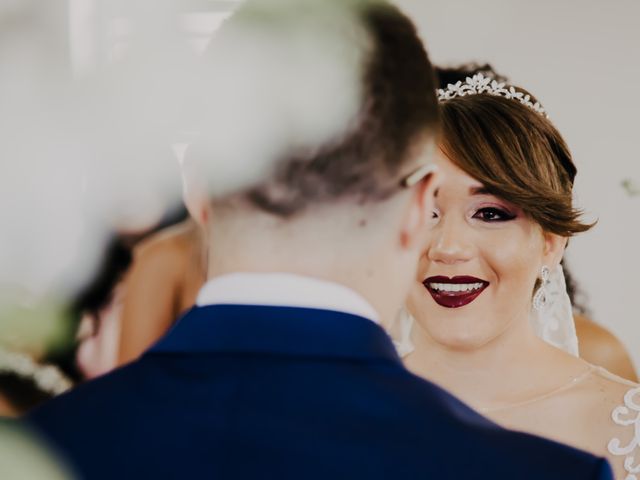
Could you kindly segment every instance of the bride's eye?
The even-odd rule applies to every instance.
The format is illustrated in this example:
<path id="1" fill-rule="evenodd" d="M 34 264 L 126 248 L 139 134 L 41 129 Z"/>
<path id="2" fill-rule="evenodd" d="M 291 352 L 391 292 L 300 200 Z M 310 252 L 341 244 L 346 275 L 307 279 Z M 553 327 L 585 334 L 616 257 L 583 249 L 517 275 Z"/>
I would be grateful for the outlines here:
<path id="1" fill-rule="evenodd" d="M 485 222 L 502 222 L 511 220 L 515 218 L 516 216 L 504 210 L 494 207 L 486 207 L 478 210 L 472 217 L 481 220 Z"/>

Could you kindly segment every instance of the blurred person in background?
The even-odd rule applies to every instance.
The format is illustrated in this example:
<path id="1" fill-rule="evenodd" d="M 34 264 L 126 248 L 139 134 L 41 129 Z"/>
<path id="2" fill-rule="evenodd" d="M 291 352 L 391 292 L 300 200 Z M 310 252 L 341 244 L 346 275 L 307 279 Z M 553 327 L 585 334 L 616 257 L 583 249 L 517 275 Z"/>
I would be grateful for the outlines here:
<path id="1" fill-rule="evenodd" d="M 77 344 L 74 358 L 75 364 L 84 379 L 92 379 L 109 371 L 117 366 L 117 356 L 120 338 L 122 303 L 125 288 L 123 280 L 131 262 L 131 256 L 130 247 L 120 238 L 114 238 L 107 249 L 93 281 L 79 294 L 72 307 L 73 314 L 80 319 L 77 335 Z"/>
<path id="2" fill-rule="evenodd" d="M 107 373 L 119 365 L 118 354 L 121 348 L 121 338 L 124 336 L 133 342 L 139 338 L 135 333 L 123 335 L 123 312 L 128 290 L 128 277 L 133 277 L 131 290 L 143 295 L 147 289 L 136 287 L 139 267 L 133 268 L 136 252 L 147 252 L 145 245 L 154 243 L 154 238 L 166 230 L 177 229 L 180 224 L 188 222 L 185 218 L 187 214 L 185 209 L 182 207 L 168 211 L 158 224 L 146 229 L 116 233 L 108 243 L 101 260 L 90 282 L 79 292 L 71 303 L 70 316 L 74 321 L 76 336 L 74 340 L 68 342 L 68 347 L 55 355 L 49 355 L 49 360 L 60 365 L 76 380 L 86 380 Z M 150 276 L 145 276 L 141 279 L 148 289 L 154 290 L 149 284 L 163 284 L 172 278 L 164 271 L 156 272 Z M 163 295 L 150 295 L 154 299 L 145 304 L 151 309 L 157 304 L 163 304 Z M 158 262 L 168 261 L 167 257 L 163 251 Z M 144 253 L 142 259 L 149 257 Z"/>
<path id="3" fill-rule="evenodd" d="M 161 230 L 145 239 L 135 248 L 132 266 L 126 280 L 126 286 L 123 297 L 121 329 L 119 340 L 118 364 L 125 364 L 137 358 L 158 339 L 165 334 L 182 313 L 193 306 L 198 292 L 206 280 L 206 254 L 201 229 L 191 218 Z"/>

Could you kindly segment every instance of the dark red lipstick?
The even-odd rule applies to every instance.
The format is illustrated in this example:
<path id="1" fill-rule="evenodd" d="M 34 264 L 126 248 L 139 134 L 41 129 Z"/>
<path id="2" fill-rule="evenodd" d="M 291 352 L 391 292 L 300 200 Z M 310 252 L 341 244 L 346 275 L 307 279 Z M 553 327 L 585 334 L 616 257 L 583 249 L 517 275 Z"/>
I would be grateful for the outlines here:
<path id="1" fill-rule="evenodd" d="M 456 276 L 451 278 L 443 276 L 433 276 L 424 280 L 423 284 L 437 303 L 442 306 L 448 308 L 458 308 L 467 305 L 473 301 L 489 286 L 489 282 L 472 276 Z"/>

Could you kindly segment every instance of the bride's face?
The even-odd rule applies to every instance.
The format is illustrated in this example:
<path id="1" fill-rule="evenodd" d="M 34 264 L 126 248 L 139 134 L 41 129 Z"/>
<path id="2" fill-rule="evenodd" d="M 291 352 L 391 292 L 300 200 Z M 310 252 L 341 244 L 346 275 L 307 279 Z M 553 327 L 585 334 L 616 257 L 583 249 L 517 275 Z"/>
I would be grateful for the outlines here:
<path id="1" fill-rule="evenodd" d="M 482 347 L 514 326 L 528 321 L 533 289 L 542 266 L 554 256 L 553 245 L 538 224 L 528 218 L 518 207 L 483 191 L 483 185 L 460 169 L 439 152 L 436 162 L 442 175 L 442 182 L 436 196 L 432 233 L 419 265 L 417 280 L 412 288 L 408 303 L 409 309 L 424 332 L 435 341 L 451 348 L 468 350 Z"/>

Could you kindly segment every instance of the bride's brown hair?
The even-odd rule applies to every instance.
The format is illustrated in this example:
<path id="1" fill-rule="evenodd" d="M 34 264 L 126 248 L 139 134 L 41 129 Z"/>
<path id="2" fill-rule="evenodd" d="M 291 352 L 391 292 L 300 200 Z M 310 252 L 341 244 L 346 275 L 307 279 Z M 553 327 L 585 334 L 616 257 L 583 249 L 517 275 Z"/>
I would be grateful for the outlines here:
<path id="1" fill-rule="evenodd" d="M 519 207 L 546 231 L 566 237 L 589 230 L 594 224 L 583 223 L 580 219 L 582 212 L 573 206 L 572 189 L 577 170 L 565 141 L 550 121 L 541 114 L 515 100 L 487 94 L 474 94 L 451 99 L 440 103 L 443 125 L 441 143 L 441 149 L 450 160 L 468 174 L 483 184 L 489 192 Z"/>

